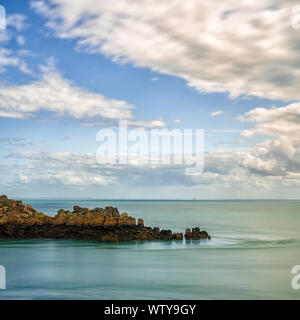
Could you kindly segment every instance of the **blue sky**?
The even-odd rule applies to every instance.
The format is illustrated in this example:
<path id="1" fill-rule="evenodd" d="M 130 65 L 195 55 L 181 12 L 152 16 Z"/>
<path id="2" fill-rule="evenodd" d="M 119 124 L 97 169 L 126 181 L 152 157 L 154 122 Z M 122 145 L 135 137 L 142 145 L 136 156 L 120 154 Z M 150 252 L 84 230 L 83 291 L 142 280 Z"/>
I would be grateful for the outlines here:
<path id="1" fill-rule="evenodd" d="M 299 35 L 290 26 L 280 29 L 287 50 L 282 56 L 280 39 L 274 36 L 275 27 L 269 22 L 273 19 L 284 26 L 290 17 L 285 15 L 291 4 L 285 6 L 274 0 L 274 9 L 268 9 L 268 2 L 232 6 L 233 14 L 228 19 L 223 17 L 233 3 L 213 11 L 205 0 L 202 5 L 191 0 L 192 9 L 184 8 L 175 1 L 170 1 L 170 8 L 165 8 L 155 0 L 148 2 L 149 7 L 146 13 L 141 3 L 133 1 L 136 11 L 128 10 L 123 21 L 124 5 L 130 6 L 126 0 L 119 1 L 120 8 L 92 0 L 77 6 L 69 0 L 33 1 L 0 1 L 6 10 L 8 26 L 1 32 L 0 52 L 0 127 L 2 177 L 1 192 L 16 196 L 68 196 L 126 198 L 255 198 L 298 197 L 298 139 L 288 139 L 291 132 L 282 132 L 281 127 L 297 130 L 298 120 L 299 64 L 297 58 L 298 48 L 293 44 Z M 111 100 L 124 101 L 125 107 L 116 113 L 125 119 L 127 110 L 132 121 L 160 121 L 167 128 L 205 129 L 205 147 L 208 172 L 196 179 L 184 177 L 182 168 L 163 167 L 155 169 L 143 168 L 99 168 L 92 172 L 85 155 L 95 154 L 98 146 L 96 136 L 99 126 L 83 126 L 85 122 L 100 123 L 120 120 L 118 116 L 109 114 Z M 75 110 L 82 108 L 89 94 L 104 97 L 107 104 L 104 110 L 99 102 L 96 116 L 92 112 L 92 106 L 78 115 Z M 170 19 L 171 15 L 182 21 L 182 31 Z M 54 103 L 65 106 L 63 112 L 53 107 Z M 287 139 L 290 145 L 291 154 L 286 151 Z M 218 24 L 223 18 L 225 24 L 222 29 Z M 209 23 L 215 23 L 215 29 L 208 28 Z M 133 185 L 129 181 L 133 175 L 136 181 Z M 106 178 L 98 183 L 97 175 Z M 215 117 L 211 114 L 217 111 L 223 111 Z M 200 17 L 189 16 L 199 11 Z M 129 112 L 126 106 L 135 106 Z M 241 29 L 237 30 L 236 25 L 240 22 Z M 37 94 L 40 85 L 44 90 Z M 179 19 L 176 12 L 183 12 Z M 237 184 L 241 190 L 237 193 Z M 94 12 L 89 8 L 94 5 Z"/>

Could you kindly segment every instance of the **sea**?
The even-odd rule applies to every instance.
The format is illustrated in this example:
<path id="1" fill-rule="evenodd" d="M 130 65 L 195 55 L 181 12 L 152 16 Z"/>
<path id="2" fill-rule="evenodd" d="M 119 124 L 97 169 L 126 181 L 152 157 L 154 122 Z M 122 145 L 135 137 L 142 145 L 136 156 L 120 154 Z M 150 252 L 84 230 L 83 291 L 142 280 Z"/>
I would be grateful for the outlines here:
<path id="1" fill-rule="evenodd" d="M 6 290 L 0 290 L 0 299 L 98 299 L 102 300 L 115 299 L 257 299 L 300 299 L 300 289 L 292 285 L 296 275 L 292 273 L 293 266 L 300 265 L 300 201 L 261 200 L 257 201 L 176 201 L 88 200 L 34 199 L 21 199 L 26 203 L 30 203 L 35 209 L 51 216 L 55 215 L 59 209 L 72 209 L 74 204 L 89 208 L 111 206 L 118 207 L 120 212 L 125 212 L 137 218 L 143 218 L 147 226 L 155 226 L 183 233 L 185 229 L 197 226 L 211 234 L 211 240 L 104 243 L 81 240 L 25 239 L 0 240 L 0 263 L 6 270 Z"/>

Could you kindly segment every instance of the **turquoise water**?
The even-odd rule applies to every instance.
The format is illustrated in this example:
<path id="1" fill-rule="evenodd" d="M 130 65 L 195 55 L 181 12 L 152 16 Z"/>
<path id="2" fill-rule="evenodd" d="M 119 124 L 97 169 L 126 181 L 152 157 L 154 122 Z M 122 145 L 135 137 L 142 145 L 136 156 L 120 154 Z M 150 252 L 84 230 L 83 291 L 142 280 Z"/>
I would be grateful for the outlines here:
<path id="1" fill-rule="evenodd" d="M 7 290 L 0 292 L 0 299 L 300 299 L 300 290 L 294 290 L 291 286 L 292 275 L 291 270 L 294 265 L 300 265 L 300 201 L 105 201 L 83 200 L 78 201 L 25 199 L 24 202 L 32 204 L 34 208 L 52 216 L 59 208 L 70 209 L 75 204 L 91 208 L 98 206 L 103 207 L 109 205 L 117 206 L 121 212 L 125 211 L 134 216 L 144 218 L 146 225 L 157 226 L 183 232 L 186 227 L 198 226 L 212 235 L 212 240 L 185 242 L 166 242 L 103 243 L 75 240 L 0 240 L 0 264 L 7 269 Z"/>

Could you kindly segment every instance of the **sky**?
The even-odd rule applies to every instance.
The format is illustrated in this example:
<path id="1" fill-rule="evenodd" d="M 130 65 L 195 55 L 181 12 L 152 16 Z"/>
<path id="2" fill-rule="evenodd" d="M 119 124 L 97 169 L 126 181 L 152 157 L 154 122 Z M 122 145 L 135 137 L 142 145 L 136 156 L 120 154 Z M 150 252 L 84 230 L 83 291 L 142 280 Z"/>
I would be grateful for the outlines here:
<path id="1" fill-rule="evenodd" d="M 245 1 L 192 0 L 188 1 L 128 0 L 0 0 L 6 11 L 6 29 L 0 31 L 0 192 L 11 197 L 35 197 L 132 199 L 299 199 L 300 169 L 300 4 L 295 1 L 263 0 Z M 185 174 L 185 165 L 138 163 L 122 164 L 102 164 L 97 161 L 96 154 L 100 144 L 96 139 L 99 130 L 118 126 L 119 120 L 125 120 L 131 128 L 143 129 L 149 133 L 151 129 L 204 129 L 204 169 L 201 175 L 189 176 Z"/>

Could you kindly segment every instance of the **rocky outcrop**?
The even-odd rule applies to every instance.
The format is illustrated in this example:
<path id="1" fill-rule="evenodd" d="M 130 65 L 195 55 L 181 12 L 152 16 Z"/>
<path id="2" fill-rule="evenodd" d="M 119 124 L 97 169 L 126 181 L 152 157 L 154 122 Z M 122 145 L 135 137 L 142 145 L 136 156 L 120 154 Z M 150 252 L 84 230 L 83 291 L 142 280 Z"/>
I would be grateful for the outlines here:
<path id="1" fill-rule="evenodd" d="M 200 228 L 196 227 L 191 229 L 187 228 L 185 234 L 185 238 L 188 240 L 192 240 L 207 239 L 211 239 L 211 238 L 206 231 L 201 231 Z"/>
<path id="2" fill-rule="evenodd" d="M 24 204 L 20 201 L 6 198 L 8 197 L 3 194 L 0 198 L 0 224 L 10 223 L 19 224 L 34 224 L 39 225 L 51 222 L 53 218 L 45 215 L 41 212 L 38 212 L 32 208 L 30 204 Z"/>
<path id="3" fill-rule="evenodd" d="M 35 210 L 29 205 L 17 200 L 9 199 L 4 195 L 0 197 L 0 238 L 46 238 L 69 239 L 86 239 L 107 242 L 127 241 L 148 240 L 183 240 L 183 233 L 174 233 L 170 230 L 161 230 L 156 227 L 153 228 L 144 226 L 144 220 L 139 218 L 137 224 L 135 218 L 130 216 L 126 213 L 120 214 L 117 208 L 111 206 L 103 208 L 96 208 L 92 210 L 78 206 L 74 206 L 72 211 L 60 209 L 55 216 L 51 217 Z M 186 229 L 185 239 L 210 239 L 210 236 L 204 231 L 202 231 L 198 228 Z"/>
<path id="4" fill-rule="evenodd" d="M 183 234 L 181 233 L 174 233 L 173 235 L 173 239 L 176 240 L 183 240 Z"/>

